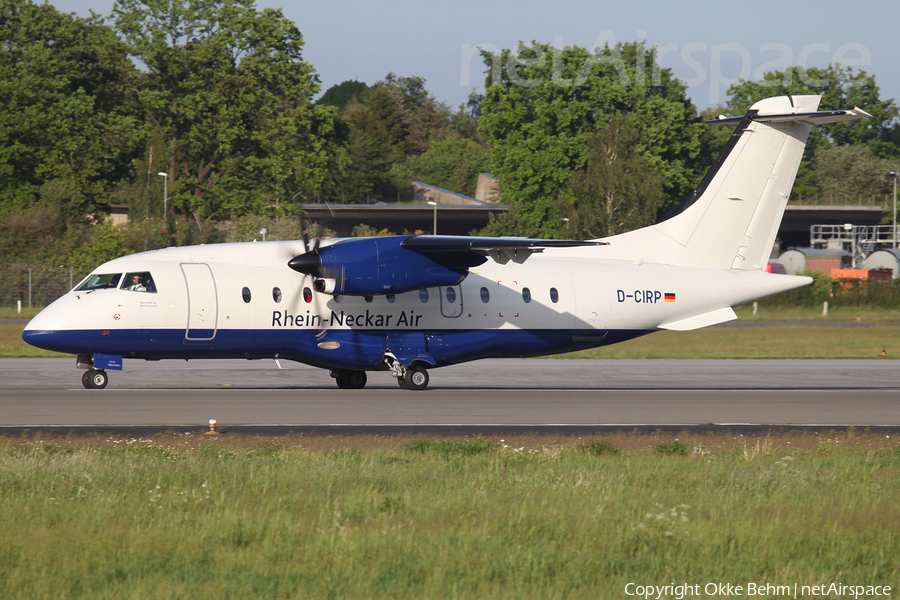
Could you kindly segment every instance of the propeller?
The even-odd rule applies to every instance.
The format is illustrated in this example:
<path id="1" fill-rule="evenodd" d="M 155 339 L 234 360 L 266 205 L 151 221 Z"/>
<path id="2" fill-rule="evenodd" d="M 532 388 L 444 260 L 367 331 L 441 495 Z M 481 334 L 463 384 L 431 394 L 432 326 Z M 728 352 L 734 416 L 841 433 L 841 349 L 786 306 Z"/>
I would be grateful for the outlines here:
<path id="1" fill-rule="evenodd" d="M 317 339 L 322 339 L 328 331 L 325 325 L 325 319 L 320 309 L 320 283 L 318 279 L 320 275 L 321 261 L 318 250 L 320 240 L 317 235 L 311 246 L 308 226 L 305 218 L 301 216 L 301 235 L 305 253 L 291 259 L 287 264 L 290 268 L 311 278 L 313 313 L 319 316 L 320 329 L 317 334 Z"/>

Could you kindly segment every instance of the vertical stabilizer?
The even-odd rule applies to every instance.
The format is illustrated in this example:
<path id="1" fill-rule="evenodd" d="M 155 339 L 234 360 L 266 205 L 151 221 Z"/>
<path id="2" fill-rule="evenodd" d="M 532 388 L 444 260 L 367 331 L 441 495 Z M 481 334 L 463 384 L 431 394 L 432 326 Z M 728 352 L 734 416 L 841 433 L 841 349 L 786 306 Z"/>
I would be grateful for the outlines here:
<path id="1" fill-rule="evenodd" d="M 756 103 L 744 117 L 720 119 L 714 122 L 735 126 L 735 131 L 715 162 L 693 194 L 656 225 L 606 239 L 611 245 L 611 257 L 682 266 L 759 270 L 765 267 L 778 230 L 812 125 L 870 116 L 861 110 L 815 112 L 821 96 L 786 96 L 767 99 Z"/>

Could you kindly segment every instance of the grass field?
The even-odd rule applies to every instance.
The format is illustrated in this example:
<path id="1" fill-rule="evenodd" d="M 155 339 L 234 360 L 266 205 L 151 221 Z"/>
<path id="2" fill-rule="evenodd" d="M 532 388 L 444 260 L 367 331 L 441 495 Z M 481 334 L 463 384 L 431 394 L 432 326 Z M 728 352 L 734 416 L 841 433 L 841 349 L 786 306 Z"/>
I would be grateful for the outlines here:
<path id="1" fill-rule="evenodd" d="M 102 436 L 51 440 L 0 438 L 0 595 L 4 598 L 162 598 L 625 598 L 625 584 L 724 583 L 891 586 L 894 595 L 900 583 L 900 446 L 882 434 L 854 433 L 783 434 L 747 439 L 736 434 L 618 435 L 589 439 L 550 437 L 459 439 L 384 437 L 328 437 L 258 438 L 167 434 L 147 440 Z"/>
<path id="2" fill-rule="evenodd" d="M 559 356 L 566 358 L 797 358 L 801 359 L 824 358 L 856 358 L 883 359 L 900 358 L 900 328 L 893 326 L 878 326 L 855 328 L 838 328 L 797 325 L 750 328 L 709 328 L 684 332 L 663 331 L 618 344 Z"/>

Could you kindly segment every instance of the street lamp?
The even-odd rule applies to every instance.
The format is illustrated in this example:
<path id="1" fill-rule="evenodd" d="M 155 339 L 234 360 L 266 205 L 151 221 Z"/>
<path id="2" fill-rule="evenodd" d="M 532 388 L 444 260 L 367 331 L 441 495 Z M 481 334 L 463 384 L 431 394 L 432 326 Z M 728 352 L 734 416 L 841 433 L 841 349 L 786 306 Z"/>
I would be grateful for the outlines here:
<path id="1" fill-rule="evenodd" d="M 437 203 L 432 201 L 428 201 L 427 204 L 430 205 L 434 206 L 434 218 L 433 231 L 433 235 L 437 235 Z"/>
<path id="2" fill-rule="evenodd" d="M 164 177 L 164 194 L 163 198 L 164 202 L 164 211 L 163 215 L 164 217 L 164 221 L 166 220 L 167 210 L 167 188 L 168 174 L 165 172 L 158 172 L 158 175 Z"/>
<path id="3" fill-rule="evenodd" d="M 895 250 L 898 247 L 897 236 L 897 180 L 900 176 L 900 172 L 894 171 L 888 174 L 894 178 L 893 197 L 893 244 Z"/>

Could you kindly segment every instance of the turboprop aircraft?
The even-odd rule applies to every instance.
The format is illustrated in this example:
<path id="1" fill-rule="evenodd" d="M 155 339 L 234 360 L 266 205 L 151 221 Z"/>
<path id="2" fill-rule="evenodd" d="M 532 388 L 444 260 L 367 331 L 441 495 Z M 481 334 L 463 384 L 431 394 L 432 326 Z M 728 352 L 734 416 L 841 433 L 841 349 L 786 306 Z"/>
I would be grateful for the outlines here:
<path id="1" fill-rule="evenodd" d="M 109 370 L 122 369 L 124 358 L 149 360 L 217 358 L 293 360 L 329 370 L 341 389 L 364 388 L 369 371 L 388 371 L 404 389 L 423 390 L 429 383 L 429 369 L 485 358 L 547 355 L 613 344 L 660 330 L 691 330 L 736 319 L 733 307 L 811 283 L 811 278 L 765 273 L 765 268 L 812 125 L 869 117 L 862 109 L 817 111 L 820 96 L 786 96 L 757 101 L 745 116 L 716 120 L 736 129 L 697 189 L 667 216 L 652 226 L 599 240 L 583 241 L 415 235 L 325 240 L 310 246 L 307 240 L 206 245 L 155 250 L 118 258 L 100 265 L 75 288 L 39 313 L 24 329 L 23 340 L 38 347 L 77 355 L 76 366 L 85 370 L 82 380 L 86 388 L 105 388 Z"/>

